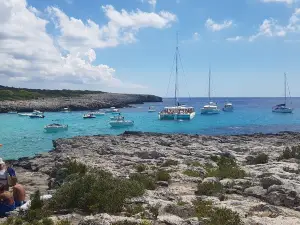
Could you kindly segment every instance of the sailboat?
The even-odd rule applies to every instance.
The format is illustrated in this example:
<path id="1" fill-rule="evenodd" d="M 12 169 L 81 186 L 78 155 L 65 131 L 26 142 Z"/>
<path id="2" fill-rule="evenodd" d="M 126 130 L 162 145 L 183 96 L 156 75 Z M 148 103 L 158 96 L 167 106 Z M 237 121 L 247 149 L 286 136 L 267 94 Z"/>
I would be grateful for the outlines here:
<path id="1" fill-rule="evenodd" d="M 209 68 L 209 88 L 208 92 L 209 104 L 205 105 L 202 109 L 201 107 L 201 114 L 218 114 L 220 113 L 220 109 L 218 108 L 217 104 L 211 101 L 211 68 Z"/>
<path id="2" fill-rule="evenodd" d="M 190 107 L 181 105 L 180 104 L 178 100 L 178 94 L 179 90 L 178 85 L 178 61 L 180 56 L 179 52 L 178 39 L 178 32 L 177 34 L 177 42 L 175 55 L 176 67 L 175 87 L 174 92 L 174 106 L 163 107 L 165 108 L 159 113 L 159 119 L 162 120 L 190 120 L 194 118 L 196 114 L 194 107 Z"/>
<path id="3" fill-rule="evenodd" d="M 282 104 L 277 105 L 272 108 L 272 112 L 281 113 L 292 113 L 294 109 L 292 108 L 287 107 L 287 77 L 285 72 L 284 75 L 284 90 L 285 94 L 284 103 Z"/>

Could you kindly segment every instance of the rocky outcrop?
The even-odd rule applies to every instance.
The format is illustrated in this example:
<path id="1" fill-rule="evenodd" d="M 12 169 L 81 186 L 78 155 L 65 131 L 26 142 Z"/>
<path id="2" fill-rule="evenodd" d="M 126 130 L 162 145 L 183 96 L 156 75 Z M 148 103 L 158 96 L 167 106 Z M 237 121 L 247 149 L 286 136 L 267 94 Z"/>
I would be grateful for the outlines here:
<path id="1" fill-rule="evenodd" d="M 151 224 L 203 224 L 194 216 L 193 202 L 198 198 L 212 201 L 213 205 L 217 207 L 227 207 L 239 213 L 246 225 L 255 224 L 267 225 L 272 224 L 300 224 L 300 181 L 298 165 L 299 161 L 292 159 L 278 160 L 279 156 L 286 147 L 300 145 L 300 133 L 263 134 L 232 136 L 216 136 L 155 134 L 138 132 L 126 132 L 121 136 L 99 136 L 77 137 L 69 139 L 59 139 L 54 142 L 54 150 L 37 156 L 33 158 L 24 158 L 13 162 L 20 179 L 30 193 L 36 189 L 41 189 L 43 193 L 48 191 L 48 182 L 50 188 L 54 187 L 65 171 L 58 171 L 53 175 L 53 169 L 70 157 L 89 166 L 110 171 L 114 176 L 127 177 L 132 173 L 136 173 L 136 166 L 142 164 L 146 166 L 144 173 L 150 174 L 168 160 L 175 160 L 179 163 L 162 168 L 169 171 L 171 178 L 169 182 L 159 181 L 155 190 L 147 191 L 143 196 L 129 200 L 129 204 L 142 204 L 145 209 L 145 214 L 149 215 L 150 208 L 157 208 L 157 215 L 150 220 Z M 212 156 L 222 156 L 236 159 L 239 166 L 245 170 L 246 177 L 238 179 L 221 179 L 213 177 L 205 178 L 207 167 L 212 168 L 218 167 Z M 125 224 L 138 224 L 143 221 L 141 215 L 137 214 L 129 217 L 99 214 L 87 217 L 82 215 L 79 224 L 83 225 L 96 224 L 110 224 L 114 223 Z M 195 195 L 198 182 L 209 183 L 217 183 L 222 186 L 222 196 L 213 196 Z M 266 164 L 248 165 L 245 158 L 249 155 L 256 155 L 262 151 L 270 157 Z M 194 177 L 186 175 L 186 170 L 199 171 Z"/>
<path id="2" fill-rule="evenodd" d="M 161 102 L 162 98 L 157 96 L 151 95 L 125 94 L 102 93 L 100 94 L 95 94 L 83 95 L 79 97 L 75 97 L 67 98 L 63 97 L 59 98 L 50 98 L 30 100 L 10 101 L 0 101 L 0 113 L 4 113 L 10 111 L 26 112 L 30 112 L 34 110 L 47 111 L 61 111 L 63 108 L 68 107 L 73 111 L 84 110 L 95 110 L 103 108 L 115 107 L 120 108 L 129 106 L 131 104 L 142 104 L 145 102 Z"/>

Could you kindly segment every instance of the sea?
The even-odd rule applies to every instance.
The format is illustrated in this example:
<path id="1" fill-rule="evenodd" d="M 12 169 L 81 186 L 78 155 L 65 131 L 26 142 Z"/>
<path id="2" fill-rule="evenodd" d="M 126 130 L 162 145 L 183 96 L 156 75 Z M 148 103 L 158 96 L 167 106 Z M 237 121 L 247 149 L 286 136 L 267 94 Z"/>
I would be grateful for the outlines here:
<path id="1" fill-rule="evenodd" d="M 16 159 L 22 157 L 29 157 L 40 153 L 47 152 L 53 148 L 52 140 L 60 138 L 66 138 L 85 135 L 102 135 L 100 134 L 116 135 L 120 134 L 127 130 L 136 131 L 166 133 L 200 134 L 207 135 L 231 135 L 261 133 L 275 133 L 283 131 L 300 131 L 300 98 L 292 98 L 288 100 L 292 102 L 290 106 L 295 109 L 293 114 L 284 114 L 272 113 L 272 106 L 283 102 L 284 98 L 216 98 L 212 100 L 217 103 L 220 108 L 228 101 L 232 102 L 234 106 L 234 112 L 222 112 L 216 115 L 200 115 L 200 108 L 208 102 L 207 98 L 180 98 L 179 103 L 195 107 L 196 115 L 194 119 L 190 121 L 160 121 L 158 118 L 158 112 L 165 106 L 170 106 L 174 105 L 174 99 L 166 98 L 160 103 L 147 103 L 139 105 L 134 105 L 130 108 L 121 109 L 122 115 L 127 119 L 134 120 L 134 126 L 125 128 L 111 128 L 109 124 L 111 113 L 95 119 L 82 119 L 84 111 L 78 111 L 69 113 L 55 112 L 45 112 L 45 119 L 31 119 L 28 117 L 22 117 L 15 114 L 0 114 L 0 142 L 3 146 L 0 149 L 0 157 L 7 159 Z M 44 131 L 44 126 L 53 123 L 53 120 L 60 120 L 62 123 L 70 125 L 68 130 L 55 133 L 48 133 Z M 149 106 L 156 106 L 157 112 L 152 113 L 148 112 Z"/>

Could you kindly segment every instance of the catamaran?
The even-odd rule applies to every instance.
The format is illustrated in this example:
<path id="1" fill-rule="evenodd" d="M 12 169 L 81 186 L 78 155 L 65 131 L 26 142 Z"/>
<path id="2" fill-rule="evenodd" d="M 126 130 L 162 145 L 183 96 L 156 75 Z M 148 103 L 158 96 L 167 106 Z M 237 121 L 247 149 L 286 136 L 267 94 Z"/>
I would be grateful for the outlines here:
<path id="1" fill-rule="evenodd" d="M 284 75 L 284 90 L 285 94 L 284 103 L 282 104 L 277 105 L 272 108 L 272 111 L 278 113 L 292 113 L 294 109 L 292 108 L 287 107 L 287 77 L 285 72 Z"/>
<path id="2" fill-rule="evenodd" d="M 202 108 L 201 109 L 201 114 L 218 114 L 220 113 L 220 109 L 218 108 L 217 104 L 211 101 L 211 68 L 209 68 L 209 88 L 208 93 L 209 103 Z"/>
<path id="3" fill-rule="evenodd" d="M 179 90 L 178 85 L 178 60 L 180 56 L 178 42 L 178 33 L 177 36 L 177 42 L 175 55 L 176 67 L 175 87 L 174 104 L 174 106 L 165 107 L 159 114 L 159 119 L 162 120 L 190 120 L 194 118 L 196 113 L 195 112 L 194 107 L 181 106 L 178 100 L 178 94 Z"/>

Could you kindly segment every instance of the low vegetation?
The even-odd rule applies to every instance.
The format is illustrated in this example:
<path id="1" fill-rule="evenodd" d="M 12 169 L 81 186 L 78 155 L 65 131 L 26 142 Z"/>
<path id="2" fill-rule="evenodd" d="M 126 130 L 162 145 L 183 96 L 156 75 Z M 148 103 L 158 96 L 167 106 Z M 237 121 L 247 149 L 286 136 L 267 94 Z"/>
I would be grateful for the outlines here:
<path id="1" fill-rule="evenodd" d="M 202 165 L 200 162 L 196 161 L 191 161 L 186 163 L 188 164 L 186 165 L 196 167 L 201 167 Z"/>
<path id="2" fill-rule="evenodd" d="M 161 166 L 161 167 L 165 167 L 174 166 L 178 165 L 178 161 L 170 159 L 167 159 Z"/>
<path id="3" fill-rule="evenodd" d="M 145 171 L 147 168 L 148 167 L 144 164 L 139 164 L 135 165 L 135 167 L 136 171 L 140 173 Z"/>
<path id="4" fill-rule="evenodd" d="M 207 173 L 206 177 L 217 177 L 221 179 L 228 178 L 237 179 L 245 177 L 246 174 L 245 171 L 240 168 L 237 164 L 235 159 L 222 156 L 221 157 L 215 156 L 212 159 L 217 163 L 218 167 L 219 168 L 214 168 L 206 167 Z"/>
<path id="5" fill-rule="evenodd" d="M 198 195 L 202 195 L 213 196 L 222 193 L 223 189 L 222 184 L 218 182 L 205 182 L 201 183 L 198 183 L 196 194 Z"/>
<path id="6" fill-rule="evenodd" d="M 46 98 L 65 97 L 76 97 L 81 96 L 85 94 L 96 94 L 103 93 L 105 92 L 97 91 L 77 90 L 51 90 L 37 89 L 17 88 L 1 86 L 0 84 L 0 101 L 5 100 L 26 100 L 42 98 Z"/>
<path id="7" fill-rule="evenodd" d="M 130 179 L 139 182 L 137 183 L 141 183 L 144 187 L 145 189 L 150 190 L 154 190 L 156 187 L 155 180 L 156 179 L 151 176 L 137 173 L 135 173 L 130 175 Z"/>
<path id="8" fill-rule="evenodd" d="M 197 216 L 199 220 L 206 218 L 208 218 L 201 223 L 201 224 L 210 225 L 221 225 L 219 224 L 226 225 L 242 225 L 243 223 L 238 213 L 226 208 L 220 208 L 214 207 L 212 206 L 212 202 L 208 201 L 199 200 L 194 202 L 195 212 L 196 210 L 196 216 Z"/>
<path id="9" fill-rule="evenodd" d="M 165 181 L 169 182 L 171 178 L 170 174 L 166 171 L 164 170 L 158 170 L 156 174 L 156 180 L 159 181 Z"/>
<path id="10" fill-rule="evenodd" d="M 254 156 L 248 156 L 246 159 L 247 164 L 253 165 L 258 164 L 264 164 L 268 163 L 269 158 L 267 154 L 263 153 L 259 153 L 258 155 Z"/>
<path id="11" fill-rule="evenodd" d="M 200 173 L 198 171 L 192 170 L 185 170 L 183 173 L 183 174 L 188 176 L 191 177 L 200 177 Z"/>
<path id="12" fill-rule="evenodd" d="M 278 160 L 289 159 L 291 158 L 300 159 L 300 145 L 296 146 L 294 146 L 290 148 L 288 147 L 286 147 L 286 148 L 279 157 Z"/>

